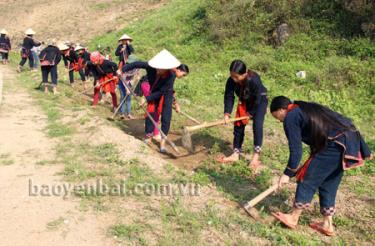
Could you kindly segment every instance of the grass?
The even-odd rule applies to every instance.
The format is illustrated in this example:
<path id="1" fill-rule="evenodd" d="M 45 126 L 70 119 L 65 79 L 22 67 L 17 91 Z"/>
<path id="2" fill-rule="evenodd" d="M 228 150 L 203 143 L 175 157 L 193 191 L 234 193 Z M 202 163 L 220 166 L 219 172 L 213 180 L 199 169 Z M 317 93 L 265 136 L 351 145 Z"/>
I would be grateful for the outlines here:
<path id="1" fill-rule="evenodd" d="M 6 166 L 14 164 L 14 160 L 10 158 L 10 154 L 0 154 L 0 166 Z"/>

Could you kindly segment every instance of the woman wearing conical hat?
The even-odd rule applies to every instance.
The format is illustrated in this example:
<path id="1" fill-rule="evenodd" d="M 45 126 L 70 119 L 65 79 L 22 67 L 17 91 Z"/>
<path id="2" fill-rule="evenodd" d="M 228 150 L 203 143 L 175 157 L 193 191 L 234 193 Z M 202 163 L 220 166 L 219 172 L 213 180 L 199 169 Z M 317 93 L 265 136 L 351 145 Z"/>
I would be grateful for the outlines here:
<path id="1" fill-rule="evenodd" d="M 62 45 L 57 45 L 55 40 L 52 39 L 47 42 L 47 47 L 44 48 L 39 55 L 40 62 L 42 75 L 42 82 L 44 85 L 44 90 L 46 94 L 48 91 L 48 79 L 49 73 L 51 76 L 51 86 L 52 84 L 53 93 L 55 94 L 57 93 L 57 89 L 58 71 L 57 66 L 61 60 L 61 53 L 60 48 L 63 49 L 65 48 L 60 46 Z"/>
<path id="2" fill-rule="evenodd" d="M 148 112 L 155 118 L 155 115 L 161 115 L 161 129 L 166 136 L 169 133 L 172 115 L 172 111 L 174 88 L 174 82 L 176 78 L 175 69 L 181 65 L 180 61 L 167 50 L 163 50 L 147 62 L 141 62 L 141 61 L 128 64 L 122 67 L 122 72 L 125 73 L 134 69 L 145 69 L 147 73 L 147 77 L 150 85 L 150 94 L 145 97 L 148 104 L 147 107 Z M 154 126 L 151 120 L 147 117 L 145 120 L 145 142 L 149 143 L 153 135 Z M 165 145 L 165 139 L 162 139 L 160 143 L 160 152 L 166 152 Z M 145 103 L 145 100 L 142 105 Z"/>
<path id="3" fill-rule="evenodd" d="M 33 35 L 36 33 L 30 28 L 25 31 L 25 35 L 26 35 L 23 41 L 21 52 L 21 60 L 18 67 L 17 71 L 20 72 L 21 72 L 22 68 L 26 62 L 27 58 L 29 61 L 30 70 L 31 68 L 33 71 L 34 65 L 34 60 L 31 50 L 34 46 L 40 46 L 41 44 L 40 42 L 36 41 L 33 37 Z"/>
<path id="4" fill-rule="evenodd" d="M 133 52 L 134 54 L 134 49 L 131 43 L 133 39 L 129 36 L 125 34 L 119 38 L 119 44 L 115 52 L 115 54 L 118 58 L 119 56 L 119 64 L 118 64 L 120 71 L 124 64 L 126 64 L 129 57 Z"/>
<path id="5" fill-rule="evenodd" d="M 7 37 L 8 33 L 5 29 L 2 29 L 0 32 L 0 54 L 2 58 L 3 64 L 8 64 L 8 56 L 9 52 L 11 49 L 11 43 L 9 38 L 8 35 Z"/>
<path id="6" fill-rule="evenodd" d="M 65 67 L 68 69 L 69 79 L 70 85 L 73 86 L 75 81 L 74 78 L 74 72 L 78 72 L 81 80 L 85 88 L 85 86 L 86 78 L 83 69 L 83 65 L 82 60 L 80 61 L 78 56 L 76 52 L 76 48 L 71 45 L 66 45 L 70 48 L 69 49 L 64 51 L 63 54 L 63 59 Z M 81 49 L 81 45 L 77 45 L 78 48 Z"/>

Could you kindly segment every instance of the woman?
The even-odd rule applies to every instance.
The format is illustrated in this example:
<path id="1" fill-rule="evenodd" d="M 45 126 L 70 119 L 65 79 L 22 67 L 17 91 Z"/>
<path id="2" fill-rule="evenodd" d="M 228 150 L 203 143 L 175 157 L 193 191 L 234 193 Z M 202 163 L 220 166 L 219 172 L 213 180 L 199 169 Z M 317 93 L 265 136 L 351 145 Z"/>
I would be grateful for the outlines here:
<path id="1" fill-rule="evenodd" d="M 5 29 L 2 29 L 0 32 L 0 56 L 2 57 L 2 61 L 4 65 L 8 64 L 8 60 L 9 52 L 11 49 L 11 45 L 9 37 L 8 36 L 7 37 L 8 33 Z"/>
<path id="2" fill-rule="evenodd" d="M 320 210 L 323 216 L 323 223 L 310 223 L 312 228 L 328 236 L 334 236 L 334 230 L 332 218 L 335 212 L 335 201 L 337 192 L 344 170 L 360 166 L 364 164 L 364 158 L 372 159 L 371 152 L 358 131 L 351 121 L 347 118 L 333 111 L 326 107 L 316 103 L 300 101 L 291 102 L 289 99 L 283 96 L 278 96 L 273 99 L 270 108 L 272 115 L 281 122 L 283 122 L 285 134 L 288 140 L 290 153 L 288 164 L 279 180 L 279 187 L 289 182 L 290 178 L 296 176 L 297 180 L 297 186 L 293 208 L 291 214 L 286 214 L 279 212 L 273 214 L 277 219 L 290 228 L 295 228 L 303 209 L 308 208 L 316 190 L 319 190 Z M 302 157 L 302 142 L 310 146 L 310 157 L 302 167 L 298 169 L 299 163 Z"/>
<path id="3" fill-rule="evenodd" d="M 34 59 L 31 50 L 34 46 L 39 46 L 42 44 L 41 43 L 33 39 L 33 35 L 35 35 L 35 32 L 30 28 L 25 31 L 26 36 L 23 41 L 21 52 L 21 60 L 18 67 L 17 71 L 20 72 L 22 71 L 22 68 L 26 62 L 27 58 L 29 61 L 29 65 L 31 70 L 35 69 L 34 68 Z"/>
<path id="4" fill-rule="evenodd" d="M 63 58 L 65 66 L 69 71 L 69 77 L 70 85 L 73 86 L 74 84 L 74 72 L 78 72 L 80 76 L 82 82 L 85 87 L 86 78 L 83 69 L 83 67 L 82 60 L 79 60 L 79 58 L 73 46 L 70 46 L 68 50 L 64 51 Z M 77 47 L 81 48 L 79 45 Z"/>
<path id="5" fill-rule="evenodd" d="M 118 41 L 119 41 L 119 44 L 115 52 L 115 54 L 119 59 L 119 64 L 118 64 L 120 71 L 123 65 L 128 63 L 127 61 L 130 55 L 134 53 L 134 50 L 132 44 L 131 46 L 132 38 L 125 34 L 123 35 L 122 35 Z"/>
<path id="6" fill-rule="evenodd" d="M 85 90 L 87 89 L 86 80 L 86 79 L 88 76 L 87 62 L 91 61 L 90 60 L 90 54 L 86 49 L 86 48 L 80 45 L 78 45 L 75 47 L 75 51 L 77 55 L 77 60 L 76 66 L 79 71 L 80 76 L 85 78 L 85 80 L 82 80 L 84 89 Z M 82 72 L 83 76 L 81 74 Z"/>
<path id="7" fill-rule="evenodd" d="M 47 47 L 42 50 L 39 56 L 41 68 L 42 76 L 42 82 L 44 85 L 44 89 L 45 93 L 48 93 L 48 75 L 51 74 L 51 77 L 53 92 L 56 96 L 57 92 L 57 88 L 58 72 L 57 66 L 61 60 L 61 54 L 60 49 L 56 46 L 56 42 L 55 40 L 51 40 L 47 42 Z"/>
<path id="8" fill-rule="evenodd" d="M 172 115 L 173 95 L 173 89 L 176 76 L 173 70 L 182 64 L 167 50 L 163 50 L 148 62 L 136 62 L 124 65 L 121 71 L 125 73 L 134 69 L 145 69 L 147 73 L 147 77 L 150 85 L 150 95 L 145 97 L 148 104 L 147 109 L 154 119 L 159 113 L 161 116 L 161 129 L 166 136 L 169 133 Z M 146 116 L 145 123 L 145 143 L 150 143 L 153 133 L 155 127 L 150 119 Z M 166 152 L 165 145 L 165 139 L 162 139 L 160 143 L 160 152 L 164 153 Z M 141 106 L 145 103 L 144 99 Z"/>
<path id="9" fill-rule="evenodd" d="M 99 100 L 99 96 L 101 89 L 105 93 L 110 93 L 112 98 L 112 102 L 113 110 L 117 109 L 117 97 L 115 92 L 116 86 L 118 82 L 117 71 L 117 64 L 111 61 L 105 59 L 98 51 L 93 51 L 90 56 L 90 61 L 87 65 L 88 69 L 92 72 L 94 79 L 94 85 L 95 85 L 94 89 L 93 106 L 97 106 Z"/>
<path id="10" fill-rule="evenodd" d="M 173 70 L 176 76 L 177 79 L 182 78 L 188 75 L 189 73 L 189 67 L 185 64 L 181 64 L 180 66 Z M 140 86 L 142 94 L 142 95 L 147 96 L 149 96 L 151 92 L 150 91 L 150 85 L 146 75 L 146 77 L 141 80 L 142 81 Z M 180 106 L 177 101 L 176 99 L 175 92 L 173 95 L 173 103 L 172 105 L 176 112 L 176 113 L 180 113 Z M 154 127 L 153 138 L 154 139 L 160 142 L 162 138 L 161 137 L 158 129 Z M 160 113 L 155 113 L 154 118 L 155 122 L 159 124 L 160 120 Z"/>
<path id="11" fill-rule="evenodd" d="M 261 166 L 260 156 L 263 139 L 263 125 L 268 103 L 267 94 L 267 90 L 262 83 L 260 76 L 255 72 L 247 69 L 245 63 L 240 60 L 234 60 L 230 66 L 230 76 L 227 81 L 225 90 L 224 103 L 224 118 L 226 122 L 228 122 L 233 109 L 235 94 L 238 98 L 238 102 L 236 114 L 236 117 L 248 116 L 253 120 L 254 152 L 252 159 L 249 165 L 254 171 Z M 242 120 L 234 123 L 233 154 L 227 157 L 220 158 L 219 161 L 224 163 L 233 162 L 239 160 L 240 155 L 245 134 L 245 128 L 249 121 L 250 120 Z"/>

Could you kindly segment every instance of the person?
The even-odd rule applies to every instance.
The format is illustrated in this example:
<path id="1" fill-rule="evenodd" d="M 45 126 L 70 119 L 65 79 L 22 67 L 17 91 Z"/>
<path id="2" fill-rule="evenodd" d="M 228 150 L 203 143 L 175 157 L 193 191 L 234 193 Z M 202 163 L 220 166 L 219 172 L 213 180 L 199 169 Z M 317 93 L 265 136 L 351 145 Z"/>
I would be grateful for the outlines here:
<path id="1" fill-rule="evenodd" d="M 278 212 L 273 214 L 277 219 L 290 228 L 295 228 L 304 209 L 308 208 L 315 192 L 319 191 L 320 210 L 324 221 L 320 223 L 314 222 L 310 224 L 311 228 L 320 232 L 328 236 L 334 236 L 334 228 L 332 218 L 336 211 L 335 204 L 336 195 L 343 175 L 344 170 L 358 167 L 363 165 L 366 158 L 370 160 L 373 158 L 370 150 L 363 139 L 360 133 L 351 120 L 325 106 L 313 102 L 297 101 L 292 102 L 290 99 L 284 96 L 278 96 L 273 99 L 270 106 L 270 110 L 273 117 L 283 123 L 285 133 L 288 140 L 289 150 L 290 151 L 288 163 L 283 174 L 279 180 L 279 187 L 281 187 L 289 182 L 290 178 L 296 177 L 297 181 L 297 187 L 292 211 L 288 214 Z M 302 142 L 306 144 L 310 147 L 310 157 L 301 168 L 297 168 L 302 156 Z"/>
<path id="2" fill-rule="evenodd" d="M 134 118 L 131 114 L 131 94 L 129 90 L 126 88 L 128 87 L 132 88 L 132 84 L 131 83 L 134 78 L 138 73 L 139 72 L 138 68 L 133 70 L 129 71 L 125 74 L 124 73 L 123 79 L 120 79 L 118 86 L 121 96 L 120 102 L 121 101 L 122 102 L 125 98 L 125 102 L 121 105 L 120 110 L 120 118 L 124 119 L 126 118 L 130 119 L 134 119 Z M 137 61 L 137 59 L 134 55 L 130 55 L 127 61 L 125 62 L 130 63 L 132 63 L 136 61 Z M 128 85 L 126 87 L 124 84 Z"/>
<path id="3" fill-rule="evenodd" d="M 39 46 L 42 44 L 34 39 L 33 40 L 33 35 L 35 35 L 35 31 L 34 31 L 30 28 L 25 31 L 26 36 L 23 40 L 23 42 L 21 52 L 21 60 L 18 67 L 17 71 L 20 72 L 21 72 L 23 67 L 26 62 L 27 58 L 29 61 L 29 66 L 32 71 L 35 71 L 34 66 L 34 59 L 31 50 L 34 46 Z"/>
<path id="4" fill-rule="evenodd" d="M 83 70 L 83 65 L 82 60 L 79 60 L 79 58 L 75 51 L 75 48 L 72 44 L 67 51 L 66 49 L 63 54 L 63 59 L 66 69 L 68 69 L 70 85 L 73 86 L 75 81 L 74 80 L 74 72 L 78 72 L 80 76 L 82 82 L 85 87 L 86 78 L 85 74 Z M 80 48 L 82 46 L 76 45 Z"/>
<path id="5" fill-rule="evenodd" d="M 8 36 L 8 32 L 4 29 L 3 28 L 0 32 L 0 54 L 2 58 L 2 61 L 4 65 L 8 64 L 9 58 L 9 53 L 11 49 L 11 44 L 10 40 Z"/>
<path id="6" fill-rule="evenodd" d="M 150 95 L 143 98 L 141 105 L 142 107 L 146 102 L 148 103 L 147 110 L 154 119 L 156 114 L 161 114 L 161 129 L 166 136 L 168 135 L 170 128 L 171 120 L 172 116 L 173 94 L 174 83 L 176 76 L 173 70 L 174 69 L 181 65 L 180 61 L 168 51 L 164 49 L 147 62 L 139 61 L 124 65 L 122 69 L 119 73 L 125 73 L 134 69 L 145 69 L 150 86 Z M 146 116 L 145 123 L 145 143 L 149 144 L 155 127 L 151 120 Z M 163 138 L 160 143 L 160 152 L 165 154 L 166 150 L 165 146 L 166 142 Z"/>
<path id="7" fill-rule="evenodd" d="M 131 43 L 133 39 L 129 36 L 125 34 L 119 38 L 119 44 L 115 52 L 115 54 L 119 59 L 119 64 L 118 64 L 120 71 L 124 64 L 128 63 L 127 61 L 130 55 L 134 53 L 134 49 Z"/>
<path id="8" fill-rule="evenodd" d="M 41 50 L 41 46 L 33 46 L 31 50 L 31 55 L 32 53 L 34 63 L 33 64 L 33 68 L 34 70 L 38 69 L 39 61 L 39 55 Z"/>
<path id="9" fill-rule="evenodd" d="M 54 40 L 49 40 L 47 43 L 47 47 L 46 47 L 40 52 L 39 56 L 41 68 L 42 76 L 42 82 L 44 85 L 44 89 L 45 93 L 48 93 L 48 75 L 51 74 L 51 79 L 53 92 L 56 96 L 57 92 L 57 88 L 58 72 L 57 66 L 61 60 L 61 54 L 60 50 L 56 45 L 56 41 Z"/>
<path id="10" fill-rule="evenodd" d="M 141 80 L 140 84 L 141 94 L 142 95 L 146 97 L 150 95 L 151 94 L 150 89 L 150 85 L 148 81 L 147 76 L 144 76 Z M 189 73 L 189 67 L 185 64 L 181 64 L 180 66 L 173 70 L 176 75 L 176 78 L 182 78 L 188 75 Z M 176 99 L 176 94 L 174 91 L 173 96 L 173 102 L 172 107 L 175 109 L 176 113 L 180 113 L 180 106 Z M 162 138 L 161 137 L 158 129 L 155 126 L 153 134 L 153 139 L 160 142 Z M 160 114 L 156 113 L 153 118 L 158 125 L 160 122 Z"/>
<path id="11" fill-rule="evenodd" d="M 117 64 L 104 58 L 99 51 L 93 51 L 90 56 L 90 61 L 87 65 L 88 69 L 92 72 L 94 79 L 94 89 L 93 106 L 97 106 L 99 99 L 100 90 L 102 89 L 104 93 L 110 93 L 112 98 L 112 102 L 113 110 L 117 109 L 117 97 L 115 92 L 116 86 L 118 82 L 117 69 Z"/>
<path id="12" fill-rule="evenodd" d="M 79 70 L 79 73 L 81 77 L 82 83 L 83 81 L 83 86 L 85 90 L 87 89 L 86 80 L 88 76 L 89 73 L 87 67 L 87 62 L 91 61 L 90 60 L 90 53 L 87 52 L 86 48 L 78 44 L 75 48 L 75 51 L 77 55 L 77 65 L 76 65 Z M 86 79 L 82 80 L 82 78 L 83 77 Z M 81 74 L 82 72 L 83 76 Z"/>
<path id="13" fill-rule="evenodd" d="M 261 165 L 260 156 L 263 140 L 263 125 L 268 103 L 267 94 L 267 89 L 263 84 L 259 75 L 255 72 L 247 68 L 245 63 L 240 60 L 234 60 L 231 64 L 229 69 L 230 73 L 230 77 L 227 79 L 224 96 L 224 119 L 226 123 L 229 122 L 230 116 L 232 112 L 236 94 L 238 98 L 238 103 L 236 113 L 236 117 L 249 116 L 253 122 L 253 135 L 254 153 L 251 161 L 249 164 L 250 169 L 257 170 Z M 227 157 L 222 157 L 217 161 L 224 163 L 229 163 L 239 160 L 245 135 L 245 128 L 249 121 L 250 120 L 241 120 L 234 123 L 233 153 Z"/>

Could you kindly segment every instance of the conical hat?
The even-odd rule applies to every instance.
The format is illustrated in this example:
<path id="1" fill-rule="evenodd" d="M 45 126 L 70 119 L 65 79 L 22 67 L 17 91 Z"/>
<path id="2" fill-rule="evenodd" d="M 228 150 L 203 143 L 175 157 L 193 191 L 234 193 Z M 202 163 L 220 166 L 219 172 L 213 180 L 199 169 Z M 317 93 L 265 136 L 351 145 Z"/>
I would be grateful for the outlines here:
<path id="1" fill-rule="evenodd" d="M 58 47 L 60 51 L 68 50 L 69 49 L 69 45 L 68 47 L 67 45 L 63 43 L 60 43 L 56 46 Z"/>
<path id="2" fill-rule="evenodd" d="M 8 33 L 5 29 L 1 29 L 0 34 L 3 34 L 7 35 Z"/>
<path id="3" fill-rule="evenodd" d="M 25 32 L 26 35 L 34 35 L 35 33 L 35 31 L 30 28 L 28 28 Z"/>
<path id="4" fill-rule="evenodd" d="M 82 47 L 82 46 L 78 44 L 75 48 L 75 51 L 81 50 L 86 48 L 84 47 Z"/>
<path id="5" fill-rule="evenodd" d="M 150 60 L 148 62 L 149 65 L 154 68 L 159 69 L 169 69 L 176 68 L 181 65 L 181 62 L 168 51 L 165 48 Z"/>
<path id="6" fill-rule="evenodd" d="M 131 37 L 125 34 L 121 36 L 118 41 L 125 40 L 133 40 Z"/>
<path id="7" fill-rule="evenodd" d="M 46 43 L 47 45 L 56 46 L 56 39 L 48 39 Z"/>

